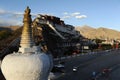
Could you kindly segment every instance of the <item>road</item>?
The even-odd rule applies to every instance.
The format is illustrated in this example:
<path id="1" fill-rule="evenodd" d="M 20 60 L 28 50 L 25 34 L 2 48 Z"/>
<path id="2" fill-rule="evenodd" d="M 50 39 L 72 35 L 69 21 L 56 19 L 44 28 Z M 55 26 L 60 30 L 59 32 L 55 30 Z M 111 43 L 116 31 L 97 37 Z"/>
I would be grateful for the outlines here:
<path id="1" fill-rule="evenodd" d="M 110 74 L 109 78 L 106 79 L 105 77 L 100 77 L 96 80 L 120 80 L 120 79 L 119 75 L 116 75 L 120 73 L 120 50 L 113 50 L 115 51 L 106 52 L 108 51 L 104 52 L 99 52 L 94 54 L 90 54 L 82 55 L 75 57 L 77 56 L 71 57 L 66 58 L 68 59 L 63 59 L 64 62 L 65 60 L 65 73 L 61 75 L 61 76 L 54 80 L 91 80 L 93 70 L 94 71 L 98 73 L 98 74 L 105 68 L 113 68 L 117 66 L 118 66 L 118 67 L 112 70 Z M 73 72 L 72 70 L 74 66 L 77 66 L 78 67 L 78 71 L 77 72 Z M 3 76 L 2 75 L 1 71 L 0 73 L 0 80 L 5 80 Z"/>
<path id="2" fill-rule="evenodd" d="M 56 79 L 57 80 L 91 80 L 92 72 L 94 71 L 98 73 L 99 73 L 105 68 L 109 68 L 116 65 L 120 64 L 120 50 L 113 50 L 115 51 L 106 52 L 108 51 L 102 52 L 100 52 L 96 54 L 90 54 L 84 55 L 77 57 L 70 58 L 65 60 L 65 73 L 63 75 Z M 75 65 L 76 66 L 78 67 L 78 71 L 77 72 L 73 72 L 72 69 Z M 115 73 L 113 70 L 112 72 L 114 72 L 114 74 L 115 76 Z M 101 79 L 99 80 L 103 80 L 105 79 Z M 113 73 L 110 73 L 112 74 L 113 74 Z M 113 80 L 115 80 L 114 78 Z"/>
<path id="3" fill-rule="evenodd" d="M 109 79 L 112 80 L 120 80 L 120 75 L 119 77 L 120 71 L 120 67 L 118 68 L 110 74 L 110 75 Z"/>

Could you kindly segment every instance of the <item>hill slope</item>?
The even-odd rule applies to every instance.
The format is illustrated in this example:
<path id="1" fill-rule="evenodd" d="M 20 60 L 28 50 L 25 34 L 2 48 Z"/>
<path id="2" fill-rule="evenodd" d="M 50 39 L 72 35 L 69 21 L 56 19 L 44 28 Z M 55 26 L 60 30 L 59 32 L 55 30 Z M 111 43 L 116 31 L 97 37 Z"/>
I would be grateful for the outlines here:
<path id="1" fill-rule="evenodd" d="M 19 26 L 0 26 L 0 31 L 3 30 L 14 31 L 18 29 L 19 28 L 21 27 Z"/>
<path id="2" fill-rule="evenodd" d="M 81 34 L 87 38 L 92 39 L 98 38 L 101 39 L 120 39 L 120 32 L 115 30 L 105 28 L 101 27 L 96 29 L 97 28 L 93 28 L 89 26 L 85 25 L 84 26 L 78 27 L 75 28 L 77 29 L 75 30 L 80 31 Z"/>

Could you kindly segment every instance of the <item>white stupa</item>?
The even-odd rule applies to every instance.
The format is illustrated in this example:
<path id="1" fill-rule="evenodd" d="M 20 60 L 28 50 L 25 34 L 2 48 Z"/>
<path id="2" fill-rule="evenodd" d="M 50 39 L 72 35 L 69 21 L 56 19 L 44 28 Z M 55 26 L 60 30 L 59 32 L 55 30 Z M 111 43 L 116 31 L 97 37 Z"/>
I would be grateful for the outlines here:
<path id="1" fill-rule="evenodd" d="M 32 23 L 30 12 L 30 10 L 28 6 L 27 9 L 25 11 L 23 22 L 24 23 L 23 28 L 21 39 L 19 51 L 16 53 L 10 54 L 6 56 L 5 57 L 2 62 L 1 67 L 2 72 L 4 76 L 6 79 L 7 80 L 48 80 L 48 76 L 52 67 L 52 59 L 47 54 L 43 53 L 40 51 L 40 47 L 36 46 L 34 46 L 34 42 L 32 40 L 31 21 Z"/>

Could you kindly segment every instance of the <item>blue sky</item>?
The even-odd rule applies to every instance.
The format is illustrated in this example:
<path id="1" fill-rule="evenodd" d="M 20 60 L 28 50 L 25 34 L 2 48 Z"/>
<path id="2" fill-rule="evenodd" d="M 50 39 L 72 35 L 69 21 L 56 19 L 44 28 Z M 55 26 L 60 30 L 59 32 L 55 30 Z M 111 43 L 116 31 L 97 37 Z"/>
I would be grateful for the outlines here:
<path id="1" fill-rule="evenodd" d="M 0 25 L 7 25 L 20 24 L 22 23 L 22 19 L 24 11 L 27 5 L 28 6 L 29 6 L 33 15 L 33 16 L 37 14 L 48 14 L 52 15 L 57 16 L 64 20 L 66 24 L 69 24 L 75 26 L 79 26 L 88 25 L 92 27 L 98 28 L 99 27 L 104 27 L 117 30 L 120 31 L 120 0 L 1 0 L 0 3 Z"/>

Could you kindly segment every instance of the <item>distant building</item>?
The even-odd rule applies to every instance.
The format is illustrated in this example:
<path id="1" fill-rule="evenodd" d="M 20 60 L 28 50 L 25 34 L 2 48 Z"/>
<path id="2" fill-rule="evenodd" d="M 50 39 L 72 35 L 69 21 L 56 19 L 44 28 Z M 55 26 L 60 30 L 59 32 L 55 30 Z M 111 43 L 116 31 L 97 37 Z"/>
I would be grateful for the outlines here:
<path id="1" fill-rule="evenodd" d="M 115 42 L 115 40 L 111 39 L 107 39 L 105 40 L 104 41 L 103 39 L 102 44 L 109 44 L 113 45 Z"/>
<path id="2" fill-rule="evenodd" d="M 113 45 L 119 43 L 120 43 L 120 40 L 118 38 L 117 40 L 111 39 L 105 39 L 107 40 L 103 40 L 102 43 L 103 44 L 109 44 Z"/>

